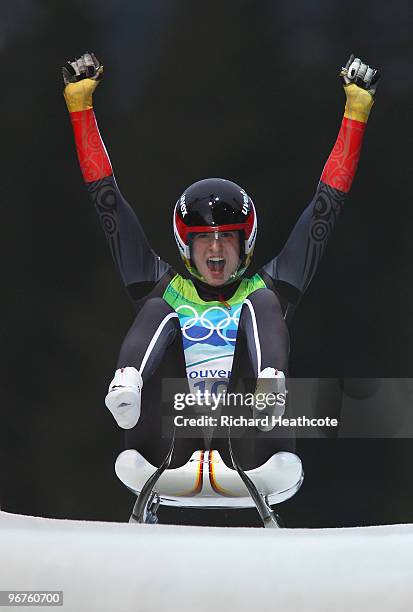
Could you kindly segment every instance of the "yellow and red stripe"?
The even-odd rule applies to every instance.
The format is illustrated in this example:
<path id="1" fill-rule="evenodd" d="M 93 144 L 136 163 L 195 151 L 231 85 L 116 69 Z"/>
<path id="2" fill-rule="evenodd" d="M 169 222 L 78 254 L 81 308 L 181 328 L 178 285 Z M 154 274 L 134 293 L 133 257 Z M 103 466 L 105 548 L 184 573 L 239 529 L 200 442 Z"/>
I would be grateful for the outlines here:
<path id="1" fill-rule="evenodd" d="M 209 477 L 211 488 L 218 494 L 222 496 L 229 497 L 233 497 L 234 493 L 226 490 L 217 483 L 216 476 L 214 468 L 214 459 L 213 455 L 214 451 L 210 450 L 212 451 L 208 451 L 208 457 Z"/>
<path id="2" fill-rule="evenodd" d="M 180 494 L 180 496 L 192 496 L 197 495 L 201 492 L 203 485 L 203 479 L 204 457 L 206 451 L 202 450 L 198 463 L 196 479 L 194 488 L 184 493 Z"/>

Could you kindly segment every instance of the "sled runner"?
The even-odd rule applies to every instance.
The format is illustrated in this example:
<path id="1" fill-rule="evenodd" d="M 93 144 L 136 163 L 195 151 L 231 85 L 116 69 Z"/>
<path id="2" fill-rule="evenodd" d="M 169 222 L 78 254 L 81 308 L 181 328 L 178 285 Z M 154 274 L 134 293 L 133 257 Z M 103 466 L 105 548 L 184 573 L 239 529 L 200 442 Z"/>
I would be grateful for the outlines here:
<path id="1" fill-rule="evenodd" d="M 256 507 L 265 527 L 281 527 L 280 523 L 271 507 L 292 497 L 300 489 L 304 476 L 301 460 L 295 454 L 283 451 L 275 454 L 259 467 L 244 472 L 233 455 L 230 440 L 229 447 L 234 469 L 229 468 L 223 461 L 217 450 L 199 450 L 194 453 L 186 464 L 178 468 L 168 469 L 172 456 L 174 444 L 173 440 L 169 452 L 162 465 L 158 468 L 150 464 L 138 451 L 131 449 L 123 451 L 116 460 L 115 470 L 118 477 L 124 485 L 138 497 L 130 522 L 157 522 L 156 515 L 159 504 L 178 507 L 205 509 L 236 509 Z"/>

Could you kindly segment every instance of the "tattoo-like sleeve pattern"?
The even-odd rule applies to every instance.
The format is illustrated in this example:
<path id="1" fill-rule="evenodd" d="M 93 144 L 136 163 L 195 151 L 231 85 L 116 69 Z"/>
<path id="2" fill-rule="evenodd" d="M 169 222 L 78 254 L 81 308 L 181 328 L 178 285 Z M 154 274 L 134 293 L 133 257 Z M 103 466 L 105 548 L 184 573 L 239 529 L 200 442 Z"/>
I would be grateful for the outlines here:
<path id="1" fill-rule="evenodd" d="M 344 116 L 336 142 L 324 168 L 321 178 L 321 181 L 342 192 L 348 193 L 352 185 L 360 156 L 363 138 L 366 124 L 359 121 L 348 119 Z"/>
<path id="2" fill-rule="evenodd" d="M 304 293 L 315 274 L 335 224 L 344 202 L 344 193 L 334 189 L 321 182 L 312 201 L 300 217 L 280 254 L 266 265 L 263 269 L 275 280 L 287 283 L 298 290 L 300 294 Z"/>
<path id="3" fill-rule="evenodd" d="M 149 245 L 141 225 L 135 213 L 123 197 L 116 183 L 105 147 L 99 133 L 93 109 L 70 113 L 75 139 L 77 153 L 82 173 L 108 242 L 112 255 L 125 286 L 134 288 L 134 294 L 138 295 L 147 290 L 163 276 L 170 266 L 161 260 L 153 251 Z M 136 284 L 141 284 L 141 289 L 136 288 Z"/>
<path id="4" fill-rule="evenodd" d="M 97 181 L 88 183 L 87 186 L 104 231 L 114 260 L 121 275 L 123 282 L 126 286 L 144 282 L 157 282 L 168 269 L 169 265 L 162 261 L 151 249 L 141 225 L 134 212 L 121 194 L 113 176 L 109 176 Z"/>
<path id="5" fill-rule="evenodd" d="M 272 277 L 275 281 L 283 283 L 296 291 L 295 304 L 308 287 L 316 272 L 333 229 L 337 218 L 343 206 L 346 195 L 350 188 L 354 178 L 360 155 L 365 125 L 358 121 L 344 118 L 334 147 L 324 168 L 321 179 L 314 197 L 297 222 L 280 254 L 263 267 L 264 271 Z"/>
<path id="6" fill-rule="evenodd" d="M 112 168 L 98 129 L 93 109 L 83 110 L 84 111 L 71 112 L 70 114 L 74 135 L 77 153 L 82 174 L 86 183 L 97 180 L 101 178 L 112 174 Z"/>

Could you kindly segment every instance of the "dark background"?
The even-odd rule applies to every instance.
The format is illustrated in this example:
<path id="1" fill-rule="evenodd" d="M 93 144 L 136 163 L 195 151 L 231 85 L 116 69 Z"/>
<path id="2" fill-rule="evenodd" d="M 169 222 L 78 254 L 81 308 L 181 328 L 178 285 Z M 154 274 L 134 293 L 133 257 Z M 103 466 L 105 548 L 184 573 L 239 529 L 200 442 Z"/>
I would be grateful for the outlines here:
<path id="1" fill-rule="evenodd" d="M 105 77 L 95 96 L 95 110 L 121 189 L 140 217 L 152 246 L 164 259 L 179 267 L 171 226 L 171 207 L 189 183 L 208 176 L 226 177 L 241 184 L 254 199 L 259 215 L 259 235 L 254 264 L 256 268 L 279 252 L 299 214 L 310 200 L 340 125 L 345 100 L 337 73 L 351 51 L 382 70 L 384 76 L 368 126 L 359 172 L 320 269 L 296 315 L 291 331 L 292 350 L 291 373 L 296 376 L 413 376 L 410 356 L 412 340 L 411 235 L 413 231 L 410 116 L 412 105 L 411 9 L 408 2 L 268 1 L 244 0 L 206 3 L 177 0 L 59 2 L 20 0 L 2 5 L 0 18 L 2 151 L 3 269 L 3 356 L 0 501 L 4 511 L 65 518 L 126 520 L 133 499 L 116 479 L 112 467 L 124 439 L 102 402 L 114 370 L 119 345 L 133 318 L 133 308 L 119 280 L 79 172 L 68 116 L 61 92 L 60 65 L 89 49 L 95 52 L 105 65 Z M 302 492 L 283 506 L 282 513 L 289 526 L 335 526 L 413 521 L 412 444 L 411 440 L 300 440 L 298 450 L 307 473 Z"/>

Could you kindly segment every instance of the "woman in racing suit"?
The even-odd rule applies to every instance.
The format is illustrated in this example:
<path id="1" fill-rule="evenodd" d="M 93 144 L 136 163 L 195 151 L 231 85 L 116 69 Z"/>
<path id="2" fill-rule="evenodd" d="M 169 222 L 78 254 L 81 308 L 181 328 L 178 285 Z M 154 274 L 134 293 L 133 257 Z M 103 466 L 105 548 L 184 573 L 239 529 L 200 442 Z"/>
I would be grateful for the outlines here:
<path id="1" fill-rule="evenodd" d="M 299 301 L 313 278 L 355 175 L 365 130 L 378 80 L 378 73 L 352 55 L 342 71 L 346 101 L 344 115 L 336 142 L 324 168 L 314 196 L 298 220 L 282 250 L 255 274 L 249 276 L 247 270 L 253 251 L 257 228 L 257 218 L 252 200 L 240 186 L 222 179 L 206 179 L 189 186 L 178 200 L 174 212 L 174 234 L 188 274 L 181 276 L 151 250 L 137 216 L 118 189 L 107 153 L 99 133 L 93 108 L 93 95 L 104 70 L 93 54 L 88 53 L 63 67 L 65 86 L 64 94 L 72 123 L 81 171 L 109 244 L 112 255 L 123 282 L 138 311 L 137 316 L 122 345 L 114 378 L 109 388 L 106 403 L 119 425 L 126 430 L 126 448 L 137 448 L 152 464 L 159 465 L 167 452 L 170 441 L 163 437 L 160 380 L 167 378 L 188 379 L 193 389 L 207 378 L 236 390 L 242 380 L 245 388 L 256 393 L 263 383 L 266 390 L 285 392 L 284 376 L 288 369 L 289 345 L 288 325 Z M 266 427 L 256 427 L 254 432 L 234 439 L 234 448 L 245 470 L 262 464 L 277 450 L 294 450 L 294 436 L 268 432 Z M 175 448 L 173 466 L 183 465 L 194 450 L 201 448 L 202 440 L 185 436 Z M 226 445 L 213 440 L 225 462 L 231 466 Z"/>

